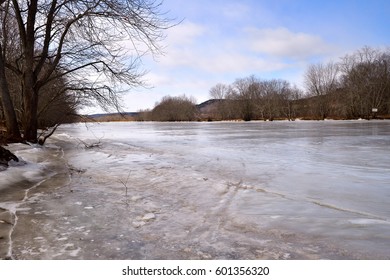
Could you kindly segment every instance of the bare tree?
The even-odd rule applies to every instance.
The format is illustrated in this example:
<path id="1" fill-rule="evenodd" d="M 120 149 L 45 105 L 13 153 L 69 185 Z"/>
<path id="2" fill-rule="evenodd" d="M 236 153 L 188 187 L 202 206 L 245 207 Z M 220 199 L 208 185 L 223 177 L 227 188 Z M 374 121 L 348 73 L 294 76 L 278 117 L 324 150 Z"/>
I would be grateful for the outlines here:
<path id="1" fill-rule="evenodd" d="M 338 83 L 339 66 L 336 63 L 330 62 L 326 64 L 321 63 L 310 65 L 305 74 L 304 78 L 307 91 L 314 96 L 316 96 L 315 101 L 316 103 L 315 108 L 316 108 L 315 112 L 320 119 L 325 119 L 329 115 L 331 106 L 331 94 L 336 90 Z"/>
<path id="2" fill-rule="evenodd" d="M 237 117 L 235 113 L 236 109 L 234 99 L 236 98 L 236 94 L 235 90 L 232 86 L 219 83 L 211 88 L 209 92 L 211 98 L 218 100 L 212 114 L 211 118 L 214 119 L 224 120 L 229 119 L 233 119 Z"/>
<path id="3" fill-rule="evenodd" d="M 282 105 L 283 103 L 282 109 L 283 115 L 289 119 L 287 120 L 292 120 L 296 118 L 299 114 L 300 113 L 297 107 L 299 107 L 297 105 L 298 101 L 302 98 L 303 94 L 303 91 L 296 86 L 295 85 L 291 86 L 290 86 L 288 90 L 283 94 L 282 99 Z"/>
<path id="4" fill-rule="evenodd" d="M 224 84 L 220 83 L 218 83 L 218 84 L 212 87 L 209 92 L 210 97 L 214 99 L 223 99 L 225 98 L 228 91 L 228 86 Z"/>
<path id="5" fill-rule="evenodd" d="M 261 93 L 261 89 L 260 80 L 253 75 L 246 78 L 237 79 L 233 84 L 232 88 L 234 92 L 232 95 L 235 101 L 235 105 L 237 106 L 237 110 L 240 114 L 240 118 L 246 121 L 249 121 L 257 117 L 258 105 L 259 100 L 260 102 Z"/>
<path id="6" fill-rule="evenodd" d="M 152 0 L 54 0 L 50 1 L 36 0 L 25 1 L 17 0 L 6 0 L 0 2 L 3 11 L 16 22 L 17 39 L 20 50 L 12 61 L 0 61 L 0 86 L 5 86 L 7 82 L 5 77 L 1 74 L 5 66 L 21 79 L 23 105 L 21 118 L 24 139 L 33 142 L 37 141 L 38 115 L 38 104 L 42 88 L 52 81 L 64 77 L 67 82 L 67 90 L 76 94 L 82 99 L 89 100 L 93 99 L 104 108 L 113 107 L 119 110 L 120 106 L 118 92 L 119 85 L 138 86 L 142 84 L 142 74 L 139 70 L 139 60 L 146 52 L 159 53 L 161 49 L 159 43 L 163 36 L 163 31 L 169 27 L 169 22 L 160 10 L 162 3 Z M 12 111 L 10 103 L 5 104 L 2 97 L 4 109 Z M 3 51 L 8 48 L 2 46 Z M 3 53 L 2 57 L 8 57 Z"/>
<path id="7" fill-rule="evenodd" d="M 292 88 L 289 82 L 285 80 L 279 79 L 273 79 L 271 80 L 267 80 L 262 82 L 263 88 L 263 96 L 262 101 L 264 114 L 264 118 L 267 118 L 268 120 L 272 120 L 276 118 L 286 118 L 290 121 L 295 115 L 293 104 L 299 94 L 299 90 L 295 88 Z"/>

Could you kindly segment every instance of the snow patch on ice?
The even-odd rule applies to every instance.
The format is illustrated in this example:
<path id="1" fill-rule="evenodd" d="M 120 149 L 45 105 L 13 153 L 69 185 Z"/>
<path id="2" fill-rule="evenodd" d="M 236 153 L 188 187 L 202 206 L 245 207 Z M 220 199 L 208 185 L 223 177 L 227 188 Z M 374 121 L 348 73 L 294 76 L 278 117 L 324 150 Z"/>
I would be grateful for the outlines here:
<path id="1" fill-rule="evenodd" d="M 8 147 L 19 159 L 19 162 L 9 161 L 9 168 L 1 173 L 0 180 L 0 189 L 5 189 L 11 186 L 16 183 L 25 182 L 36 183 L 40 181 L 48 175 L 45 171 L 50 163 L 47 159 L 46 156 L 47 149 L 41 147 L 24 145 L 25 144 L 13 144 Z"/>
<path id="2" fill-rule="evenodd" d="M 22 209 L 22 210 L 24 209 L 18 207 L 23 203 L 21 202 L 0 202 L 0 208 L 8 210 L 10 213 L 15 214 L 17 210 L 18 211 Z"/>
<path id="3" fill-rule="evenodd" d="M 389 221 L 374 219 L 350 219 L 349 222 L 353 224 L 360 225 L 366 225 L 383 224 L 390 224 L 390 222 Z"/>

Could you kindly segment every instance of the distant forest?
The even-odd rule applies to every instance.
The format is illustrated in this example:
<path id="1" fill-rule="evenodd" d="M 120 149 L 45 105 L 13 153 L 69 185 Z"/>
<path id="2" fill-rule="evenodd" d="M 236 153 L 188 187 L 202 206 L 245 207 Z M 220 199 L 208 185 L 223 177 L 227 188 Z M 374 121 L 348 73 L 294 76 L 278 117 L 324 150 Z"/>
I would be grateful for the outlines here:
<path id="1" fill-rule="evenodd" d="M 279 79 L 264 80 L 253 75 L 248 77 L 238 79 L 229 85 L 219 83 L 210 89 L 210 100 L 202 104 L 196 105 L 195 100 L 184 95 L 177 97 L 166 96 L 151 110 L 139 112 L 136 120 L 169 121 L 222 120 L 268 120 L 287 119 L 292 120 L 297 118 L 322 120 L 327 118 L 338 119 L 353 119 L 390 118 L 390 48 L 384 49 L 376 49 L 365 47 L 342 58 L 337 62 L 319 63 L 308 66 L 304 75 L 304 82 L 305 90 L 300 89 L 285 80 Z"/>

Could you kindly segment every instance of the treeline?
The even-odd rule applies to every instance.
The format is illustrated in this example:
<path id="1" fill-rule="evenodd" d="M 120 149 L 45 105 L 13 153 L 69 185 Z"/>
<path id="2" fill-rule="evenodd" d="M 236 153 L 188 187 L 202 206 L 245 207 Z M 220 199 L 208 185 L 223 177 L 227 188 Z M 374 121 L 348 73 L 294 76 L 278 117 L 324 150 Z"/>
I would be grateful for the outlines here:
<path id="1" fill-rule="evenodd" d="M 305 90 L 300 89 L 286 80 L 278 79 L 263 80 L 253 75 L 245 78 L 238 79 L 229 85 L 219 83 L 210 89 L 210 96 L 213 100 L 206 106 L 196 106 L 194 100 L 185 96 L 177 97 L 166 97 L 150 111 L 144 111 L 139 114 L 138 120 L 169 121 L 216 120 L 226 120 L 239 119 L 247 121 L 258 120 L 293 119 L 297 118 L 310 119 L 321 119 L 330 118 L 337 119 L 378 118 L 390 118 L 390 49 L 383 50 L 365 47 L 342 58 L 337 62 L 320 63 L 311 65 L 307 68 L 304 77 Z"/>
<path id="2" fill-rule="evenodd" d="M 315 97 L 313 104 L 310 104 L 312 108 L 312 113 L 321 118 L 333 117 L 348 118 L 372 118 L 378 116 L 385 116 L 390 114 L 390 48 L 384 50 L 365 47 L 357 51 L 342 58 L 337 62 L 329 62 L 326 64 L 317 64 L 309 66 L 305 74 L 305 84 L 307 92 L 310 96 Z"/>
<path id="3" fill-rule="evenodd" d="M 296 106 L 296 102 L 302 97 L 303 93 L 296 87 L 291 85 L 288 81 L 278 79 L 266 80 L 262 80 L 254 76 L 238 79 L 231 85 L 218 84 L 210 89 L 210 95 L 213 99 L 220 100 L 216 104 L 214 110 L 209 111 L 211 118 L 224 120 L 229 119 L 241 119 L 247 121 L 258 119 L 266 119 L 270 120 L 279 119 L 293 119 L 299 116 L 298 108 Z"/>

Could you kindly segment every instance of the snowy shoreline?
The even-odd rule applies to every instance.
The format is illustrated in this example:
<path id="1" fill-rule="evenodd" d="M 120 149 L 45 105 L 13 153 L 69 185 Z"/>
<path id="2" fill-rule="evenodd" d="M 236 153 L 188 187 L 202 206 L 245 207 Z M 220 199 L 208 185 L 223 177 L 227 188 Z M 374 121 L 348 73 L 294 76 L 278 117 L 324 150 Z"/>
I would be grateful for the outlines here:
<path id="1" fill-rule="evenodd" d="M 12 249 L 13 245 L 13 232 L 16 227 L 25 227 L 22 225 L 18 224 L 18 213 L 29 209 L 23 206 L 33 197 L 36 188 L 38 188 L 57 174 L 64 171 L 63 167 L 59 167 L 58 160 L 62 158 L 63 152 L 58 146 L 51 145 L 44 147 L 38 145 L 10 144 L 7 148 L 16 154 L 20 158 L 19 162 L 9 161 L 9 168 L 1 172 L 0 177 L 0 243 L 1 247 L 0 254 L 0 259 L 13 259 Z"/>

